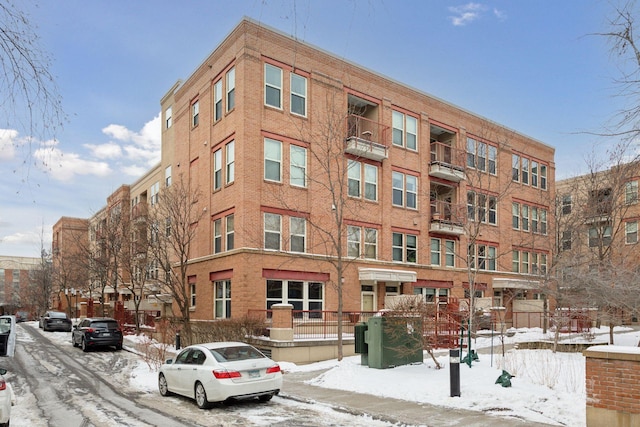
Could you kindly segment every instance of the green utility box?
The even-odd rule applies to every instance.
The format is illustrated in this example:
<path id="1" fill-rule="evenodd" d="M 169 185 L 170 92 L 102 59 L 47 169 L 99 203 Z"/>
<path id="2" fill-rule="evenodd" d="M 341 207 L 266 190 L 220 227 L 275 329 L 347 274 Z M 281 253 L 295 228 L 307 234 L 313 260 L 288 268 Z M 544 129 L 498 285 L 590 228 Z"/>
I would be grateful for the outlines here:
<path id="1" fill-rule="evenodd" d="M 361 355 L 361 365 L 368 365 L 368 345 L 365 341 L 365 335 L 368 327 L 367 323 L 362 322 L 354 325 L 354 335 L 355 353 Z"/>
<path id="2" fill-rule="evenodd" d="M 423 361 L 423 344 L 422 321 L 421 317 L 388 315 L 369 318 L 364 340 L 368 351 L 368 367 L 382 369 L 414 363 L 419 363 Z"/>

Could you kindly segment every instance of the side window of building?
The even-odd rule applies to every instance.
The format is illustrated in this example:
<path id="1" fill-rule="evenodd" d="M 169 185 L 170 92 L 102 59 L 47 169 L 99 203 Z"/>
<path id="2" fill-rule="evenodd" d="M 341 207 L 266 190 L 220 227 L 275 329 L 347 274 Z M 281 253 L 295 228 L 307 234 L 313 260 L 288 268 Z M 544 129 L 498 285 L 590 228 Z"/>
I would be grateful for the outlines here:
<path id="1" fill-rule="evenodd" d="M 280 109 L 282 108 L 282 84 L 283 70 L 280 68 L 270 64 L 266 63 L 265 64 L 264 72 L 265 84 L 265 105 Z"/>

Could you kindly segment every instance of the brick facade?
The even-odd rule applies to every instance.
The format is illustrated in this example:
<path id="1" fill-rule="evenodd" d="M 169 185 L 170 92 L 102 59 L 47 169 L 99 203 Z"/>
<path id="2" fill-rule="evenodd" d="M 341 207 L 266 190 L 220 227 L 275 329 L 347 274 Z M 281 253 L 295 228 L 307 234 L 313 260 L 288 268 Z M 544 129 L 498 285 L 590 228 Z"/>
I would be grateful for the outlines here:
<path id="1" fill-rule="evenodd" d="M 586 358 L 586 364 L 587 426 L 608 426 L 612 427 L 621 426 L 640 426 L 640 349 L 631 347 L 609 346 L 596 346 L 588 349 L 583 353 Z"/>

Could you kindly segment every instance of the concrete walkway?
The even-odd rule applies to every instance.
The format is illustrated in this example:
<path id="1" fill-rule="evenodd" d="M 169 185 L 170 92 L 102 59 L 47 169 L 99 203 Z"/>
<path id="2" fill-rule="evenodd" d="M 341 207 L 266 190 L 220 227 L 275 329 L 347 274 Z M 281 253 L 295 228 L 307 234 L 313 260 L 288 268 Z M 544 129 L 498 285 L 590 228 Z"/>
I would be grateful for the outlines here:
<path id="1" fill-rule="evenodd" d="M 542 424 L 512 417 L 508 418 L 489 415 L 481 412 L 447 408 L 425 404 L 346 391 L 326 388 L 310 385 L 304 382 L 321 374 L 322 370 L 312 372 L 293 372 L 285 373 L 283 388 L 279 396 L 286 398 L 308 403 L 323 404 L 331 407 L 336 410 L 356 415 L 367 415 L 374 419 L 384 421 L 402 426 L 420 426 L 435 427 L 454 426 L 479 427 L 550 426 L 550 424 Z"/>

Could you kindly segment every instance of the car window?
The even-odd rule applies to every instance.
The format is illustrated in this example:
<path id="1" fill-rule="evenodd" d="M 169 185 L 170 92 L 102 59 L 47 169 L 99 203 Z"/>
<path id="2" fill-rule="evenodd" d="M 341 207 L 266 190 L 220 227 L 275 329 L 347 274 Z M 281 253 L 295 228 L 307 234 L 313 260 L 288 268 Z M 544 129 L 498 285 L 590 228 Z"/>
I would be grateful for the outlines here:
<path id="1" fill-rule="evenodd" d="M 189 357 L 191 365 L 192 364 L 201 365 L 205 363 L 206 357 L 205 353 L 204 353 L 200 350 L 194 350 Z"/>
<path id="2" fill-rule="evenodd" d="M 80 327 L 87 327 L 89 325 L 89 321 L 87 320 L 85 320 L 81 322 Z"/>
<path id="3" fill-rule="evenodd" d="M 190 349 L 186 349 L 178 355 L 174 363 L 185 364 L 189 363 L 189 356 L 192 350 Z"/>
<path id="4" fill-rule="evenodd" d="M 92 327 L 96 329 L 104 329 L 113 330 L 118 329 L 118 326 L 117 322 L 109 321 L 96 321 L 91 323 L 91 327 Z"/>
<path id="5" fill-rule="evenodd" d="M 49 315 L 49 317 L 54 318 L 65 318 L 67 317 L 66 313 L 58 312 L 50 312 Z"/>
<path id="6" fill-rule="evenodd" d="M 243 360 L 264 358 L 265 356 L 255 348 L 250 346 L 234 346 L 230 347 L 227 347 L 215 349 L 209 349 L 211 353 L 218 362 L 236 361 Z"/>

